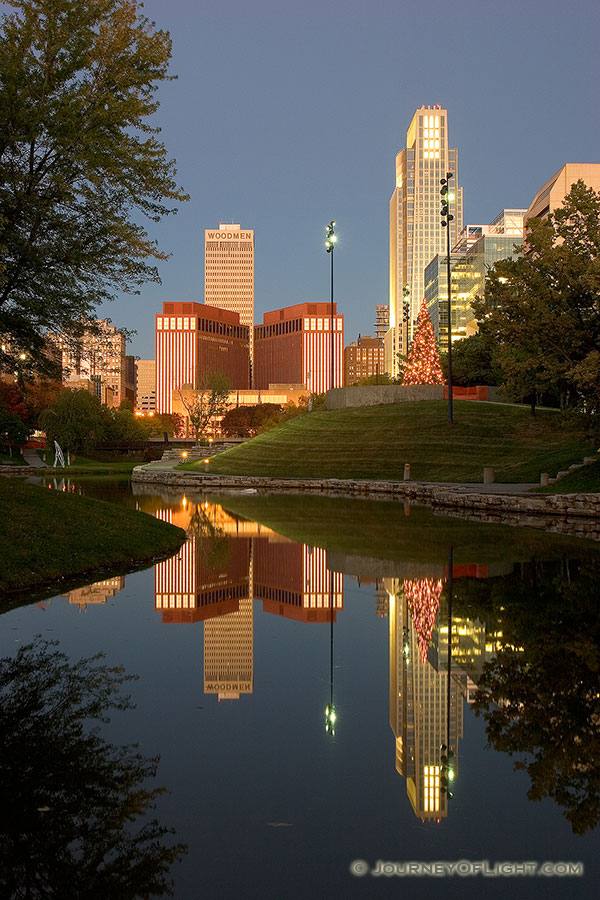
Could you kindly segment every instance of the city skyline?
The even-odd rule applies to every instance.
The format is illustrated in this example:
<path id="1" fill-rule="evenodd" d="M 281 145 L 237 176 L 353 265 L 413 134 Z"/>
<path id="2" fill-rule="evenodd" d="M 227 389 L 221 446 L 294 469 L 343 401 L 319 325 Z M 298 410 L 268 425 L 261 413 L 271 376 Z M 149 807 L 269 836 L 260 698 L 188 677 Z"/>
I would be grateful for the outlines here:
<path id="1" fill-rule="evenodd" d="M 260 0 L 251 10 L 235 0 L 224 8 L 197 9 L 177 0 L 167 6 L 148 0 L 144 12 L 173 35 L 172 82 L 159 88 L 157 120 L 169 153 L 177 159 L 179 179 L 193 198 L 174 216 L 149 225 L 150 233 L 173 258 L 159 266 L 164 285 L 146 284 L 138 297 L 123 297 L 97 311 L 120 325 L 139 328 L 130 351 L 144 359 L 152 356 L 152 314 L 165 300 L 201 301 L 204 292 L 202 249 L 204 230 L 221 221 L 235 221 L 254 228 L 256 245 L 255 304 L 258 321 L 265 311 L 301 302 L 328 299 L 328 261 L 323 248 L 324 227 L 332 217 L 337 221 L 336 294 L 349 336 L 372 332 L 373 309 L 388 299 L 388 205 L 395 156 L 416 107 L 439 103 L 449 111 L 452 146 L 460 149 L 461 179 L 465 194 L 464 222 L 489 222 L 499 209 L 528 207 L 538 190 L 565 162 L 595 162 L 600 138 L 598 118 L 590 115 L 599 70 L 595 43 L 596 5 L 581 2 L 577 15 L 553 1 L 543 11 L 510 3 L 500 16 L 490 9 L 461 1 L 451 17 L 435 0 L 423 9 L 406 9 L 383 1 L 375 15 L 358 4 L 323 4 L 273 4 Z M 445 48 L 453 46 L 470 72 L 468 93 L 448 78 Z M 420 65 L 420 44 L 409 36 L 427 34 L 428 66 Z M 328 76 L 309 60 L 326 57 Z"/>

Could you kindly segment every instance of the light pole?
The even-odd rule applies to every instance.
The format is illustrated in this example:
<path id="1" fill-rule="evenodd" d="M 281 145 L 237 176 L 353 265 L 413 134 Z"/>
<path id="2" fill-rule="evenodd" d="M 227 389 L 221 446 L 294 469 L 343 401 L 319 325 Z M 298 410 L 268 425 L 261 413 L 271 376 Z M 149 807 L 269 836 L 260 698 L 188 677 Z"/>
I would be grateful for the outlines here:
<path id="1" fill-rule="evenodd" d="M 451 331 L 452 327 L 451 286 L 450 230 L 450 223 L 455 217 L 449 213 L 449 203 L 451 196 L 449 193 L 449 181 L 453 177 L 453 173 L 447 172 L 446 177 L 440 180 L 441 207 L 442 227 L 446 227 L 447 249 L 447 316 L 448 322 L 447 326 L 448 342 L 448 424 L 453 424 L 452 372 L 452 346 Z"/>
<path id="2" fill-rule="evenodd" d="M 326 251 L 330 256 L 330 323 L 331 345 L 330 351 L 331 355 L 331 379 L 330 388 L 334 389 L 334 378 L 335 374 L 334 359 L 334 268 L 333 264 L 334 260 L 334 246 L 337 240 L 334 230 L 336 222 L 332 220 L 326 228 L 326 238 L 325 243 Z"/>

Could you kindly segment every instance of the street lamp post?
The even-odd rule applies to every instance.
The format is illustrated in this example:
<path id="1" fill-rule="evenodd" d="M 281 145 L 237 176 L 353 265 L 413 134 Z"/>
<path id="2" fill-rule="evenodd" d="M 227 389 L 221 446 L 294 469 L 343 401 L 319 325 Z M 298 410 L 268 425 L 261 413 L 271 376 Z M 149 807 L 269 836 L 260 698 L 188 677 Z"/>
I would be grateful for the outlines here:
<path id="1" fill-rule="evenodd" d="M 450 229 L 450 223 L 455 217 L 449 213 L 449 203 L 451 196 L 449 193 L 449 181 L 453 177 L 453 173 L 447 172 L 445 177 L 440 180 L 441 207 L 442 227 L 446 227 L 447 251 L 447 316 L 448 322 L 447 326 L 448 356 L 448 424 L 453 424 L 452 371 L 452 346 L 451 331 L 452 327 L 451 286 Z"/>
<path id="2" fill-rule="evenodd" d="M 331 361 L 331 379 L 330 388 L 334 388 L 335 367 L 334 364 L 334 268 L 333 264 L 334 260 L 334 246 L 337 240 L 334 230 L 335 222 L 332 220 L 326 228 L 326 238 L 325 243 L 326 251 L 330 256 L 330 327 L 331 345 L 330 349 Z"/>

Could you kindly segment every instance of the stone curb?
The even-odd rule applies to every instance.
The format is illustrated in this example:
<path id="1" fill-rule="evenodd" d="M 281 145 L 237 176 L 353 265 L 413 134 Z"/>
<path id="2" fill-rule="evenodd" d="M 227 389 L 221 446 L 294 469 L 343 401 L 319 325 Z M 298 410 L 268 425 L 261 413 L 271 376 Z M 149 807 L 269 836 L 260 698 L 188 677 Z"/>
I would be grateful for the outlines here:
<path id="1" fill-rule="evenodd" d="M 148 471 L 141 467 L 135 467 L 130 478 L 137 483 L 159 484 L 210 489 L 219 488 L 241 490 L 248 489 L 267 490 L 272 492 L 321 493 L 357 496 L 370 496 L 423 503 L 431 506 L 466 511 L 484 511 L 501 515 L 508 513 L 520 516 L 600 519 L 600 494 L 550 494 L 546 495 L 473 493 L 462 491 L 459 484 L 456 488 L 440 487 L 416 482 L 364 481 L 337 479 L 314 479 L 270 478 L 255 476 L 226 476 L 168 470 Z"/>

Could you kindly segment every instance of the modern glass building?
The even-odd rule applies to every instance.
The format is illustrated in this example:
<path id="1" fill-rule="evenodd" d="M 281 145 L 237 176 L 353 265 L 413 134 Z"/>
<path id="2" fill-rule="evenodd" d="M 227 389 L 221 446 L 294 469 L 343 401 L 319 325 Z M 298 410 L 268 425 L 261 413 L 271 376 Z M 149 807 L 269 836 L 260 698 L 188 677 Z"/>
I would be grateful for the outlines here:
<path id="1" fill-rule="evenodd" d="M 503 209 L 488 226 L 474 225 L 465 226 L 451 252 L 452 312 L 452 342 L 476 333 L 478 327 L 472 308 L 473 301 L 478 297 L 484 297 L 486 275 L 497 261 L 519 255 L 515 248 L 521 246 L 523 239 L 523 222 L 526 209 Z M 447 267 L 445 254 L 437 254 L 425 268 L 425 295 L 436 338 L 442 351 L 447 348 L 448 323 L 447 318 Z"/>

